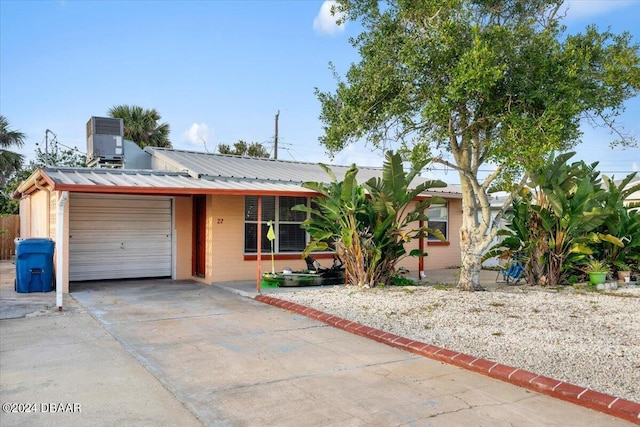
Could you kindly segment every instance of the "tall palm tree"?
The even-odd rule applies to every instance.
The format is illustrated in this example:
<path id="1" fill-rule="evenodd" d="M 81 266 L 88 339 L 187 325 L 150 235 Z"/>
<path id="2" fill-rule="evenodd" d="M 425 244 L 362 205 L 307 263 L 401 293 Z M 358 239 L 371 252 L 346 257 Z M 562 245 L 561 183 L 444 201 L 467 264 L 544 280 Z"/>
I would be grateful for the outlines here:
<path id="1" fill-rule="evenodd" d="M 9 121 L 2 115 L 0 115 L 0 185 L 4 186 L 8 177 L 13 173 L 21 169 L 24 161 L 24 155 L 9 150 L 7 149 L 13 145 L 21 148 L 24 144 L 25 134 L 21 132 L 9 129 L 10 125 Z"/>
<path id="2" fill-rule="evenodd" d="M 169 124 L 165 123 L 160 124 L 158 123 L 161 118 L 160 114 L 154 109 L 149 110 L 138 106 L 120 105 L 111 108 L 108 112 L 109 116 L 113 118 L 122 118 L 124 122 L 124 137 L 133 141 L 142 148 L 149 146 L 158 147 L 171 148 L 172 144 L 169 138 L 170 129 Z"/>

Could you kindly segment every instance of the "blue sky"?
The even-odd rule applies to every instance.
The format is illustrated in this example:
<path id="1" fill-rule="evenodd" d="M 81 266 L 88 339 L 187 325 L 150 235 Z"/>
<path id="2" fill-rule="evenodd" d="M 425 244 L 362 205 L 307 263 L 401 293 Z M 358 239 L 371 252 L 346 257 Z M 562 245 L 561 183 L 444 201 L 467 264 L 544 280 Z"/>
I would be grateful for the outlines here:
<path id="1" fill-rule="evenodd" d="M 318 140 L 322 133 L 322 124 L 318 119 L 320 105 L 314 94 L 315 86 L 324 91 L 335 89 L 335 82 L 328 64 L 331 60 L 342 74 L 359 57 L 347 39 L 359 31 L 353 22 L 338 28 L 328 14 L 329 2 L 317 1 L 88 1 L 38 1 L 0 0 L 0 111 L 11 123 L 11 127 L 27 134 L 27 142 L 21 152 L 32 159 L 36 144 L 44 142 L 46 129 L 53 132 L 61 144 L 86 150 L 86 123 L 91 116 L 105 116 L 113 105 L 127 104 L 156 109 L 171 128 L 171 140 L 175 148 L 204 151 L 206 146 L 213 153 L 219 143 L 232 144 L 240 139 L 272 146 L 275 114 L 279 111 L 279 159 L 330 162 Z M 565 22 L 570 32 L 581 31 L 587 24 L 594 23 L 603 29 L 610 25 L 614 32 L 630 31 L 636 43 L 640 43 L 640 0 L 575 0 L 570 2 Z M 577 149 L 579 158 L 590 162 L 600 160 L 600 171 L 619 177 L 640 169 L 640 149 L 610 149 L 607 143 L 614 138 L 605 131 L 585 127 L 584 141 Z M 380 166 L 382 155 L 357 144 L 336 155 L 334 163 Z M 626 131 L 640 139 L 640 98 L 627 102 L 627 110 L 621 121 Z M 459 183 L 457 173 L 434 174 L 451 183 Z"/>

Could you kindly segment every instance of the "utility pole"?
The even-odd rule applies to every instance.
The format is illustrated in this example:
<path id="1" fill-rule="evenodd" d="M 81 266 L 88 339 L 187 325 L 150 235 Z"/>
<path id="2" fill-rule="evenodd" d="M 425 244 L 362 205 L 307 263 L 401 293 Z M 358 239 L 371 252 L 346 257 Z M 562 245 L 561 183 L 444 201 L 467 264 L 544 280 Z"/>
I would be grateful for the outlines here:
<path id="1" fill-rule="evenodd" d="M 52 143 L 57 139 L 57 135 L 55 133 L 48 129 L 46 129 L 45 134 L 45 166 L 49 166 L 50 159 L 49 152 L 49 141 L 48 136 L 50 132 L 54 137 L 54 139 L 52 139 Z"/>
<path id="2" fill-rule="evenodd" d="M 279 109 L 275 116 L 275 126 L 274 145 L 274 159 L 278 159 L 278 127 L 279 113 L 280 115 Z"/>

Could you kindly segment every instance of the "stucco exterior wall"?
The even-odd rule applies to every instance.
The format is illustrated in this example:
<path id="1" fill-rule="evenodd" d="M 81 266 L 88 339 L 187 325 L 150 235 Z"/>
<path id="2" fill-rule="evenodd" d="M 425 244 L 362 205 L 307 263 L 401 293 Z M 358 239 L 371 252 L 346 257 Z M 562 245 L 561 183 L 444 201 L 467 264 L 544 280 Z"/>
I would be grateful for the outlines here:
<path id="1" fill-rule="evenodd" d="M 31 197 L 26 197 L 19 200 L 19 210 L 20 232 L 20 238 L 26 238 L 31 236 Z"/>
<path id="2" fill-rule="evenodd" d="M 459 232 L 462 220 L 461 213 L 461 200 L 457 199 L 448 199 L 448 238 L 446 242 L 428 242 L 427 238 L 423 239 L 423 250 L 429 255 L 423 259 L 423 270 L 447 268 L 460 265 L 460 255 Z M 398 264 L 398 268 L 402 267 L 409 270 L 409 276 L 418 278 L 420 271 L 420 262 L 418 257 L 406 257 Z M 404 245 L 407 253 L 414 249 L 419 249 L 420 245 L 420 239 L 415 239 Z M 416 229 L 419 226 L 415 224 Z"/>
<path id="3" fill-rule="evenodd" d="M 28 196 L 20 201 L 21 238 L 42 238 L 55 237 L 50 235 L 50 200 L 48 191 L 37 191 Z"/>
<path id="4" fill-rule="evenodd" d="M 206 275 L 203 281 L 207 283 L 240 280 L 256 280 L 257 274 L 257 264 L 255 257 L 245 260 L 244 249 L 244 196 L 216 196 L 207 196 L 207 238 Z M 449 240 L 445 243 L 428 243 L 425 238 L 424 247 L 429 256 L 424 259 L 424 270 L 436 269 L 460 265 L 459 229 L 461 225 L 461 201 L 456 199 L 448 200 L 449 210 L 449 228 L 448 232 Z M 281 271 L 285 268 L 300 270 L 306 267 L 305 261 L 297 256 L 293 256 L 288 259 L 274 259 L 275 271 Z M 399 267 L 403 267 L 409 270 L 412 277 L 419 277 L 419 258 L 408 257 L 399 263 Z M 263 252 L 260 267 L 262 273 L 271 271 L 272 264 L 269 252 Z M 407 244 L 407 252 L 419 248 L 419 240 L 415 239 Z M 323 267 L 331 267 L 331 259 L 318 259 Z"/>
<path id="5" fill-rule="evenodd" d="M 175 196 L 173 204 L 173 236 L 174 240 L 173 275 L 176 280 L 192 279 L 207 283 L 240 280 L 256 280 L 258 276 L 257 262 L 255 254 L 244 255 L 244 195 L 208 195 L 206 199 L 206 274 L 204 278 L 192 277 L 193 247 L 193 196 Z M 21 237 L 50 237 L 57 241 L 58 204 L 61 193 L 57 191 L 40 190 L 20 201 L 21 213 Z M 461 200 L 449 200 L 449 241 L 445 243 L 429 244 L 425 239 L 424 248 L 430 255 L 424 259 L 424 270 L 456 266 L 460 263 L 459 229 L 461 224 Z M 56 257 L 63 256 L 62 288 L 65 293 L 69 291 L 69 207 L 72 202 L 71 197 L 65 207 L 62 237 L 64 239 L 61 246 L 56 242 Z M 274 271 L 281 271 L 285 268 L 300 270 L 306 267 L 305 262 L 296 254 L 290 254 L 284 259 L 274 259 Z M 420 271 L 418 258 L 407 257 L 398 265 L 409 270 L 412 277 L 418 277 Z M 269 251 L 264 251 L 260 265 L 260 273 L 271 271 L 272 267 L 271 255 Z M 318 256 L 322 267 L 331 267 L 332 260 Z M 408 251 L 419 247 L 420 241 L 416 239 L 406 245 Z"/>
<path id="6" fill-rule="evenodd" d="M 49 193 L 49 237 L 55 240 L 57 236 L 57 219 L 58 211 L 57 213 L 58 206 L 58 202 L 59 192 L 55 191 Z"/>
<path id="7" fill-rule="evenodd" d="M 217 282 L 237 280 L 256 280 L 256 269 L 257 265 L 256 261 L 244 261 L 244 196 L 212 196 L 208 198 L 207 209 L 208 227 L 211 231 L 208 241 L 208 254 L 210 249 L 211 256 L 207 258 L 207 276 L 210 277 L 210 282 Z"/>
<path id="8" fill-rule="evenodd" d="M 461 261 L 460 254 L 460 240 L 459 231 L 462 224 L 462 217 L 461 213 L 462 201 L 459 199 L 448 199 L 448 239 L 446 243 L 436 242 L 430 242 L 426 247 L 426 252 L 430 255 L 425 258 L 424 266 L 425 270 L 446 268 L 459 266 Z"/>

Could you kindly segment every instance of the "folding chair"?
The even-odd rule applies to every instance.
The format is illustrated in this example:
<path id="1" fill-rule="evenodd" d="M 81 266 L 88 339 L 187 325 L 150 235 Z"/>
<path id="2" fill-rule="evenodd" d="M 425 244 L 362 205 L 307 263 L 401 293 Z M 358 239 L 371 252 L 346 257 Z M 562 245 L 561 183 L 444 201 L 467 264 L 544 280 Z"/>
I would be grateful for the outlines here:
<path id="1" fill-rule="evenodd" d="M 500 270 L 499 271 L 496 278 L 496 283 L 502 282 L 506 282 L 508 284 L 517 284 L 520 280 L 524 279 L 524 267 L 523 263 L 517 260 L 513 260 L 507 267 Z M 499 280 L 501 275 L 503 279 Z"/>

